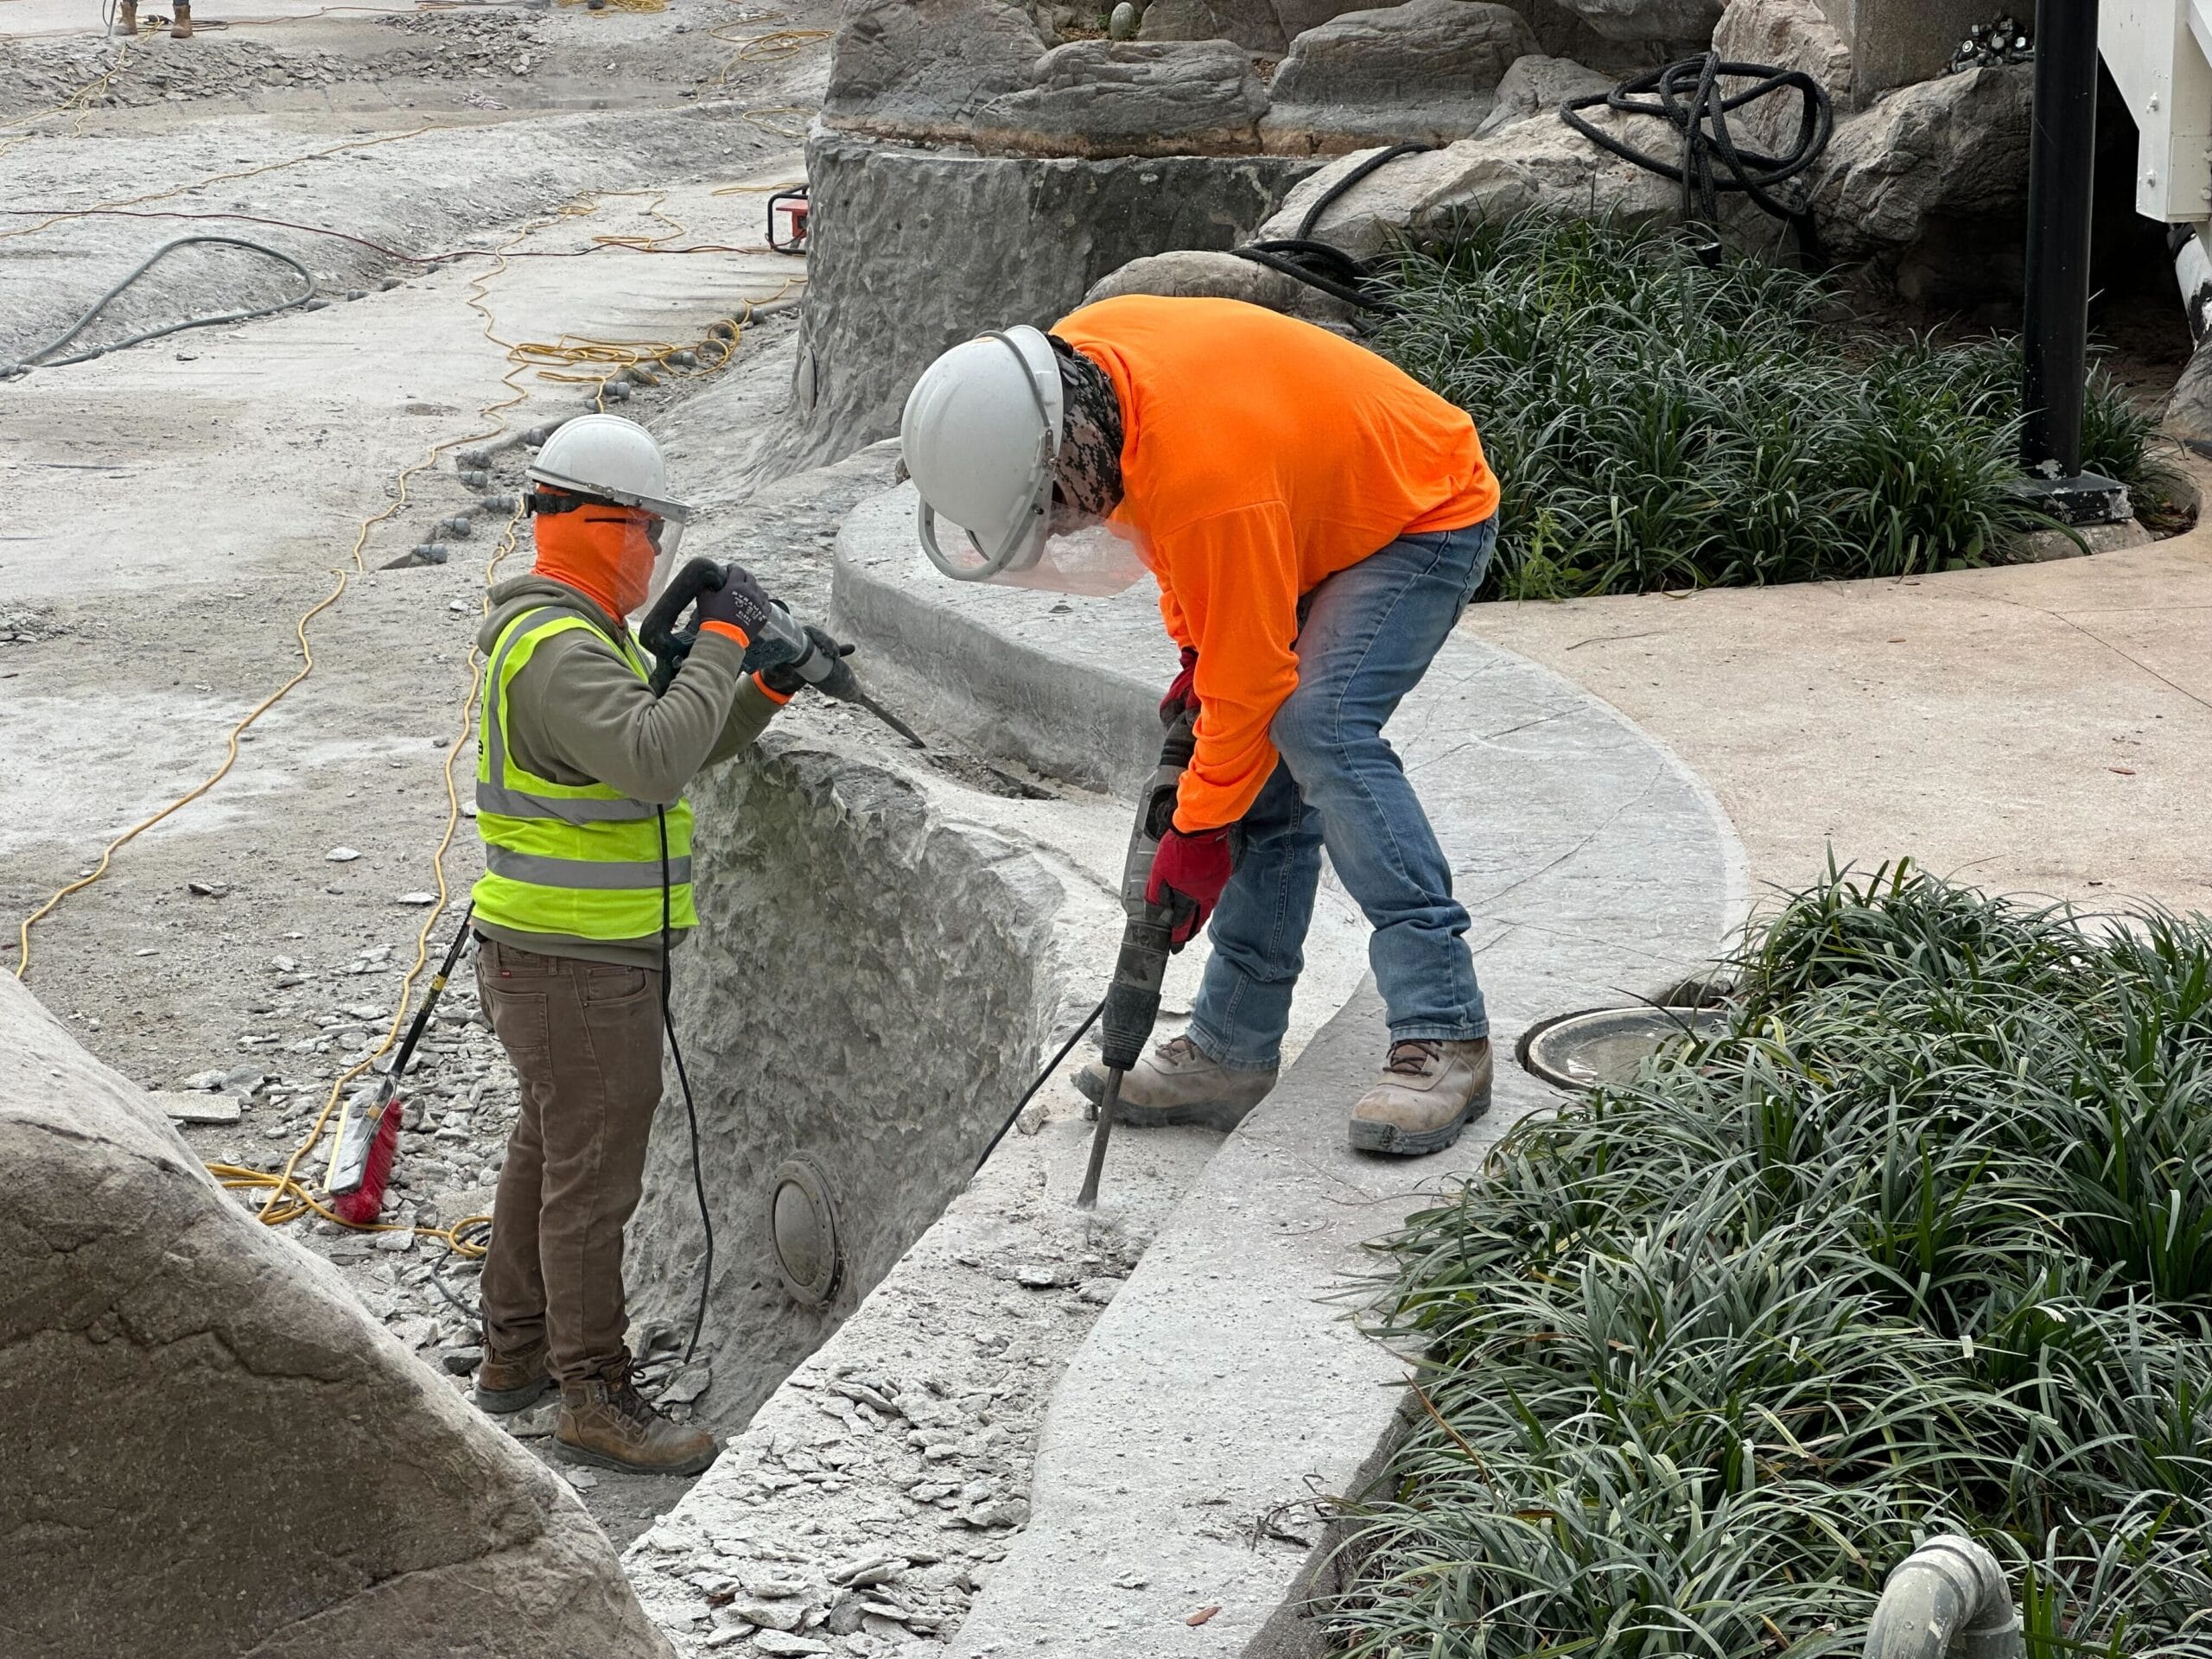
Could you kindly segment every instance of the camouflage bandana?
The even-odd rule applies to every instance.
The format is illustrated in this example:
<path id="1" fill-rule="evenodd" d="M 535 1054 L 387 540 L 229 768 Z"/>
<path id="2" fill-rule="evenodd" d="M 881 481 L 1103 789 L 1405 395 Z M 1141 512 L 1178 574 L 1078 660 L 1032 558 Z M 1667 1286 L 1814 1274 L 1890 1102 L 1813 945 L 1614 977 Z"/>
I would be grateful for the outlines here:
<path id="1" fill-rule="evenodd" d="M 1051 531 L 1061 535 L 1105 518 L 1121 501 L 1122 492 L 1121 461 L 1123 429 L 1117 397 L 1109 378 L 1096 363 L 1055 337 L 1052 340 L 1059 372 L 1064 399 L 1063 430 L 1056 462 Z"/>

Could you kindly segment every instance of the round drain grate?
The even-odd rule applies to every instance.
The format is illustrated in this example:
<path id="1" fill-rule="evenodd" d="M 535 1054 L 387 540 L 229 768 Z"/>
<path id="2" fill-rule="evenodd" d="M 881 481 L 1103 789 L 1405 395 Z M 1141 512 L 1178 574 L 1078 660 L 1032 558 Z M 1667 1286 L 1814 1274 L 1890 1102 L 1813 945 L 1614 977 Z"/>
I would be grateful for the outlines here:
<path id="1" fill-rule="evenodd" d="M 1643 1062 L 1669 1043 L 1691 1034 L 1710 1036 L 1726 1028 L 1726 1014 L 1722 1009 L 1638 1006 L 1588 1010 L 1557 1016 L 1529 1029 L 1517 1046 L 1517 1058 L 1525 1070 L 1554 1086 L 1577 1090 L 1633 1082 Z"/>
<path id="2" fill-rule="evenodd" d="M 778 1167 L 772 1178 L 770 1211 L 772 1245 L 778 1269 L 789 1294 L 803 1305 L 825 1306 L 836 1293 L 842 1276 L 842 1263 L 834 1206 L 827 1178 L 811 1160 L 796 1158 Z"/>

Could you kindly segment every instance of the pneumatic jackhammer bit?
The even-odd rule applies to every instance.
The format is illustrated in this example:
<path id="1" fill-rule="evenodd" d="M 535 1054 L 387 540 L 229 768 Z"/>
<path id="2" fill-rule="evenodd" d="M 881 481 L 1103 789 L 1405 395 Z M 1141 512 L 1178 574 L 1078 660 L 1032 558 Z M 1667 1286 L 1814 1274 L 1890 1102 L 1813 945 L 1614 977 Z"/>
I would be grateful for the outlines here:
<path id="1" fill-rule="evenodd" d="M 1101 1019 L 1101 1050 L 1105 1078 L 1084 1183 L 1076 1201 L 1077 1208 L 1094 1209 L 1124 1076 L 1140 1058 L 1156 1022 L 1167 960 L 1174 949 L 1173 931 L 1188 912 L 1185 905 L 1159 906 L 1147 902 L 1146 895 L 1154 855 L 1173 819 L 1180 779 L 1195 751 L 1192 717 L 1186 709 L 1169 727 L 1154 773 L 1141 792 L 1122 871 L 1121 893 L 1126 922 Z"/>

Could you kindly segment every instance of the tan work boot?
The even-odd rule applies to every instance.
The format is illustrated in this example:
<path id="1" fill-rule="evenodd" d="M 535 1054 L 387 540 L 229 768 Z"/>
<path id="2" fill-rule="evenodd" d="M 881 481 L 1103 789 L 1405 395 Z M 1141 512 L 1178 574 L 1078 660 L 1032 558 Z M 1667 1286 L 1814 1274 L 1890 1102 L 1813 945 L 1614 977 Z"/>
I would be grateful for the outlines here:
<path id="1" fill-rule="evenodd" d="M 710 1433 L 670 1422 L 639 1394 L 631 1380 L 631 1363 L 626 1358 L 582 1382 L 563 1382 L 560 1409 L 554 1432 L 556 1455 L 568 1461 L 634 1472 L 690 1476 L 704 1471 L 715 1459 L 719 1451 Z"/>
<path id="2" fill-rule="evenodd" d="M 1278 1071 L 1229 1068 L 1209 1057 L 1188 1036 L 1178 1036 L 1160 1044 L 1126 1074 L 1119 1097 L 1116 1122 L 1136 1128 L 1192 1125 L 1226 1131 L 1232 1128 L 1274 1088 Z M 1077 1088 L 1095 1105 L 1103 1101 L 1107 1070 L 1098 1060 L 1086 1065 L 1075 1077 Z"/>
<path id="3" fill-rule="evenodd" d="M 1350 1143 L 1353 1149 L 1418 1156 L 1441 1150 L 1455 1143 L 1466 1122 L 1490 1109 L 1494 1068 L 1489 1040 L 1463 1041 L 1402 1039 L 1393 1042 L 1386 1065 L 1376 1084 L 1355 1104 L 1350 1123 Z"/>
<path id="4" fill-rule="evenodd" d="M 492 1414 L 511 1414 L 527 1408 L 553 1391 L 556 1385 L 550 1370 L 547 1344 L 543 1341 L 510 1356 L 499 1354 L 487 1348 L 475 1376 L 474 1401 L 479 1408 Z"/>

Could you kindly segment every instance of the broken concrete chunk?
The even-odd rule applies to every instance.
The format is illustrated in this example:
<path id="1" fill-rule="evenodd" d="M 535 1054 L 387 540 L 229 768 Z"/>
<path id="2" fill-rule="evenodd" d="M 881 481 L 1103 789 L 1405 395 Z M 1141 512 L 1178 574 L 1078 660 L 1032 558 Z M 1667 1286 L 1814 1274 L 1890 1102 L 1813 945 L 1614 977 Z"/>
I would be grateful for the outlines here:
<path id="1" fill-rule="evenodd" d="M 226 895 L 231 890 L 230 884 L 226 883 L 195 880 L 188 882 L 188 891 L 195 896 L 219 897 Z"/>
<path id="2" fill-rule="evenodd" d="M 710 1366 L 702 1362 L 690 1365 L 676 1374 L 657 1395 L 657 1403 L 667 1405 L 690 1404 L 701 1397 L 711 1385 L 712 1376 Z"/>
<path id="3" fill-rule="evenodd" d="M 419 907 L 435 905 L 439 901 L 436 893 L 423 890 L 417 890 L 395 895 L 394 902 L 403 906 Z"/>
<path id="4" fill-rule="evenodd" d="M 845 1563 L 831 1570 L 828 1576 L 832 1585 L 858 1589 L 873 1587 L 894 1581 L 908 1570 L 912 1563 L 902 1555 L 878 1554 Z"/>
<path id="5" fill-rule="evenodd" d="M 1026 1287 L 1034 1289 L 1047 1289 L 1058 1287 L 1065 1281 L 1063 1270 L 1056 1265 L 1042 1263 L 1028 1263 L 1018 1267 L 1014 1274 L 1017 1282 Z"/>
<path id="6" fill-rule="evenodd" d="M 1079 1288 L 1078 1295 L 1083 1301 L 1103 1307 L 1112 1301 L 1127 1282 L 1123 1278 L 1100 1277 L 1085 1281 Z"/>
<path id="7" fill-rule="evenodd" d="M 780 1656 L 792 1656 L 830 1653 L 834 1650 L 829 1643 L 810 1637 L 773 1630 L 763 1630 L 753 1638 L 753 1644 L 757 1652 Z"/>
<path id="8" fill-rule="evenodd" d="M 238 1099 L 224 1095 L 192 1090 L 155 1092 L 151 1098 L 171 1122 L 193 1125 L 236 1125 L 241 1122 L 243 1106 Z"/>
<path id="9" fill-rule="evenodd" d="M 358 860 L 362 855 L 356 849 L 343 845 L 332 848 L 325 855 L 327 861 L 343 863 Z"/>
<path id="10" fill-rule="evenodd" d="M 723 1610 L 725 1617 L 776 1631 L 796 1631 L 804 1622 L 808 1608 L 799 1601 L 777 1602 L 748 1600 L 734 1602 Z"/>

